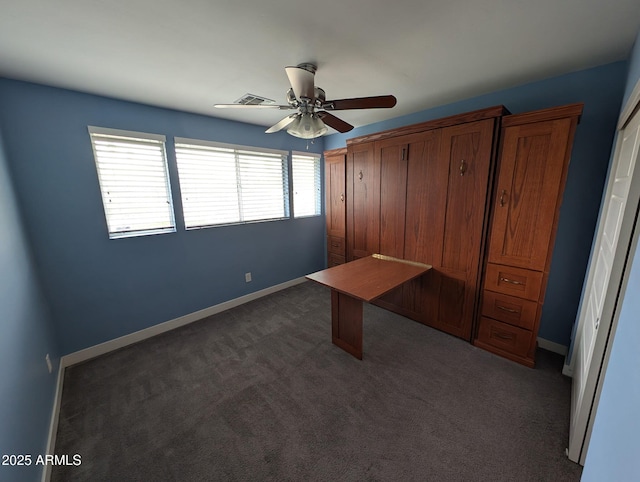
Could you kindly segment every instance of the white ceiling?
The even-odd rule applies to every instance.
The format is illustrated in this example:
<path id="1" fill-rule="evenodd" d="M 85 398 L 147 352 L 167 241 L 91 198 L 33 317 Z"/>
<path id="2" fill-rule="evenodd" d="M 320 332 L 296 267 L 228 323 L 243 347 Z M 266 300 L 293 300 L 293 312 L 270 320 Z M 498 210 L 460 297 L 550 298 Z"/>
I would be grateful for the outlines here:
<path id="1" fill-rule="evenodd" d="M 287 112 L 272 110 L 216 110 L 214 103 L 230 103 L 249 92 L 284 103 L 289 84 L 283 67 L 309 61 L 317 64 L 316 85 L 325 89 L 328 99 L 394 94 L 399 99 L 396 108 L 335 112 L 346 121 L 359 126 L 516 85 L 627 58 L 640 23 L 640 0 L 319 0 L 41 0 L 0 0 L 0 76 L 27 80 L 87 92 L 267 126 L 279 121 Z"/>

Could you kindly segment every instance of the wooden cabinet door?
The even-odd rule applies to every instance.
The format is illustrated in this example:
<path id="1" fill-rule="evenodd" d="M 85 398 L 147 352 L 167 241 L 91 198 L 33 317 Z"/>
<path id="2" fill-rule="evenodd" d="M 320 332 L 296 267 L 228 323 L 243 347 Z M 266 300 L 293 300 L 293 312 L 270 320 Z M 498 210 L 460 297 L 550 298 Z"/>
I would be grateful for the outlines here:
<path id="1" fill-rule="evenodd" d="M 325 169 L 326 217 L 327 235 L 344 238 L 346 233 L 346 163 L 345 154 L 341 154 L 335 155 L 325 154 Z"/>
<path id="2" fill-rule="evenodd" d="M 419 226 L 415 226 L 415 230 L 407 230 L 407 212 L 411 213 L 409 219 L 415 221 L 415 211 L 429 204 L 412 198 L 416 191 L 416 185 L 426 182 L 426 178 L 421 175 L 421 169 L 429 164 L 429 157 L 434 157 L 439 131 L 435 130 L 430 132 L 397 137 L 375 143 L 375 153 L 380 159 L 381 170 L 380 229 L 380 253 L 390 256 L 416 261 L 416 251 L 417 237 L 429 230 L 421 230 Z M 406 283 L 381 299 L 381 305 L 411 317 L 419 319 L 422 311 L 423 285 L 422 277 Z M 409 165 L 413 171 L 409 173 Z M 426 240 L 422 239 L 420 245 Z"/>
<path id="3" fill-rule="evenodd" d="M 559 199 L 566 174 L 564 166 L 568 150 L 567 142 L 572 126 L 572 119 L 561 119 L 543 122 L 505 127 L 503 133 L 498 179 L 495 194 L 492 227 L 491 229 L 488 262 L 542 271 L 546 264 L 554 229 L 554 219 L 560 204 Z"/>
<path id="4" fill-rule="evenodd" d="M 442 129 L 436 165 L 430 168 L 433 178 L 424 183 L 422 189 L 427 191 L 418 195 L 412 194 L 412 202 L 422 196 L 430 204 L 423 208 L 423 218 L 419 223 L 427 232 L 420 250 L 425 253 L 419 260 L 431 264 L 435 267 L 426 278 L 427 282 L 425 300 L 425 322 L 441 330 L 470 341 L 475 307 L 478 296 L 478 277 L 486 218 L 486 209 L 495 120 L 490 119 Z"/>
<path id="5" fill-rule="evenodd" d="M 443 130 L 437 129 L 423 133 L 419 142 L 413 142 L 409 147 L 409 155 L 407 181 L 407 202 L 405 218 L 405 259 L 429 264 L 435 267 L 439 265 L 442 249 L 442 237 L 435 226 L 441 226 L 446 206 L 446 193 L 447 167 L 445 163 L 439 162 L 440 142 Z"/>
<path id="6" fill-rule="evenodd" d="M 381 141 L 375 143 L 375 154 L 379 159 L 381 172 L 380 205 L 380 253 L 386 255 L 402 259 L 404 255 L 405 241 L 405 219 L 407 184 L 407 172 L 410 138 L 405 136 Z"/>
<path id="7" fill-rule="evenodd" d="M 348 147 L 347 186 L 348 213 L 347 230 L 347 260 L 350 261 L 379 252 L 380 220 L 380 158 L 374 155 L 374 143 L 370 142 Z"/>

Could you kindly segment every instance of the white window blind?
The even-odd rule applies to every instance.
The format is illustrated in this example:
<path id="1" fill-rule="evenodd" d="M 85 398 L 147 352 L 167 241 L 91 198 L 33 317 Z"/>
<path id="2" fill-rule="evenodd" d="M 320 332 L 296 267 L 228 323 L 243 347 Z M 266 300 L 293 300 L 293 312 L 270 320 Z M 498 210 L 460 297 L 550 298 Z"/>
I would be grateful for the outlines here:
<path id="1" fill-rule="evenodd" d="M 89 131 L 94 153 L 106 219 L 110 238 L 117 238 L 169 232 L 175 232 L 175 225 L 165 151 L 164 136 L 89 126 Z"/>
<path id="2" fill-rule="evenodd" d="M 281 151 L 241 147 L 191 139 L 175 138 L 175 147 L 182 198 L 183 210 L 186 228 L 191 229 L 217 225 L 284 218 L 288 216 L 287 161 L 287 152 Z"/>
<path id="3" fill-rule="evenodd" d="M 293 199 L 293 207 L 294 217 L 314 216 L 321 214 L 321 187 L 320 164 L 320 156 L 313 154 L 293 152 L 292 159 Z"/>

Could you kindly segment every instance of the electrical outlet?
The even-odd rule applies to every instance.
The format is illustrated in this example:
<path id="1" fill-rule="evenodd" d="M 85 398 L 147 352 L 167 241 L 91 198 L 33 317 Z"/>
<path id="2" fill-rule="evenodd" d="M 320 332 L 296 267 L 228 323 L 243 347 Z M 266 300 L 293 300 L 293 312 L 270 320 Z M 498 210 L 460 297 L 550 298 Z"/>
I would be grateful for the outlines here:
<path id="1" fill-rule="evenodd" d="M 252 281 L 252 277 L 251 272 L 247 272 L 249 273 L 245 273 L 245 280 L 247 283 Z"/>
<path id="2" fill-rule="evenodd" d="M 51 372 L 52 374 L 53 368 L 50 358 L 49 354 L 46 354 L 45 359 L 50 374 Z"/>

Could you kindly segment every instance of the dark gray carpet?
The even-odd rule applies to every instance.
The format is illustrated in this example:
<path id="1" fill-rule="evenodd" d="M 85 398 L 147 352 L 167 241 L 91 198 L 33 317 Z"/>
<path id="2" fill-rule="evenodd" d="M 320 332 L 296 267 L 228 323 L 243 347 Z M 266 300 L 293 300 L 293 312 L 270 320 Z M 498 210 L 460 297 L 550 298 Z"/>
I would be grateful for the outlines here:
<path id="1" fill-rule="evenodd" d="M 568 440 L 570 381 L 561 375 L 562 357 L 541 350 L 537 369 L 526 368 L 473 347 L 467 343 L 371 305 L 365 305 L 364 360 L 360 362 L 330 343 L 330 292 L 326 288 L 307 282 L 179 329 L 66 369 L 56 448 L 56 454 L 81 454 L 83 463 L 77 467 L 54 467 L 52 481 L 248 481 L 413 481 L 578 481 L 582 470 L 563 456 Z"/>

